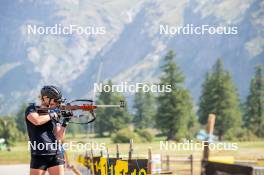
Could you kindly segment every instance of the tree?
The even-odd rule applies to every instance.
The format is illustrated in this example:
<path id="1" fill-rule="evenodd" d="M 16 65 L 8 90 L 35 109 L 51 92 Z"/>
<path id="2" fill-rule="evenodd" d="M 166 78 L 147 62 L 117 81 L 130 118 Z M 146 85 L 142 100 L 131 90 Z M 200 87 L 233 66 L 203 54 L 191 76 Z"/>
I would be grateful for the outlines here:
<path id="1" fill-rule="evenodd" d="M 15 120 L 18 130 L 24 134 L 26 134 L 27 130 L 26 128 L 25 117 L 25 111 L 27 106 L 25 105 L 27 104 L 23 104 L 20 109 L 17 113 L 15 119 Z"/>
<path id="2" fill-rule="evenodd" d="M 127 127 L 130 121 L 131 121 L 131 117 L 128 113 L 126 105 L 125 108 L 101 108 L 97 110 L 97 117 L 95 127 L 97 132 L 99 136 L 103 136 L 105 132 L 111 134 L 123 128 Z M 122 101 L 125 101 L 125 98 L 121 95 L 119 93 L 113 92 L 111 90 L 108 92 L 104 92 L 106 91 L 101 92 L 98 99 L 97 104 L 119 104 L 121 100 Z M 107 84 L 110 87 L 112 87 L 112 82 L 109 80 Z"/>
<path id="3" fill-rule="evenodd" d="M 244 126 L 246 127 L 259 137 L 264 137 L 264 129 L 263 131 L 264 125 L 264 83 L 263 68 L 260 64 L 256 66 L 256 71 L 255 75 L 251 81 L 250 88 L 250 92 L 247 98 L 245 105 Z"/>
<path id="4" fill-rule="evenodd" d="M 175 55 L 173 51 L 169 51 L 164 59 L 164 64 L 161 68 L 163 72 L 162 76 L 160 77 L 160 81 L 159 85 L 164 86 L 171 85 L 171 92 L 163 92 L 158 95 L 157 100 L 157 109 L 156 122 L 157 126 L 162 132 L 162 133 L 166 135 L 168 140 L 177 140 L 188 137 L 189 134 L 188 131 L 195 123 L 195 117 L 193 111 L 193 107 L 192 100 L 190 96 L 188 91 L 183 86 L 184 78 L 179 68 L 173 60 Z"/>
<path id="5" fill-rule="evenodd" d="M 12 146 L 16 143 L 14 142 L 17 141 L 19 137 L 19 132 L 16 125 L 15 121 L 13 117 L 2 117 L 4 118 L 0 118 L 0 129 L 1 127 L 0 132 L 1 130 L 0 134 L 0 138 L 4 138 L 6 141 L 7 146 Z"/>
<path id="6" fill-rule="evenodd" d="M 216 114 L 216 120 L 215 133 L 219 136 L 219 140 L 222 140 L 224 135 L 227 133 L 230 135 L 234 135 L 236 129 L 241 126 L 241 115 L 239 107 L 239 100 L 236 87 L 232 81 L 231 75 L 228 71 L 224 70 L 224 67 L 222 62 L 219 58 L 214 65 L 211 71 L 206 74 L 205 80 L 202 86 L 202 94 L 200 98 L 198 114 L 199 116 L 199 120 L 202 125 L 207 123 L 208 114 L 212 113 Z"/>
<path id="7" fill-rule="evenodd" d="M 134 103 L 135 114 L 133 120 L 134 123 L 136 128 L 142 129 L 145 128 L 150 128 L 154 126 L 154 117 L 156 113 L 155 100 L 155 99 L 152 93 L 151 92 L 147 92 L 145 93 L 142 91 L 140 91 L 135 94 Z"/>

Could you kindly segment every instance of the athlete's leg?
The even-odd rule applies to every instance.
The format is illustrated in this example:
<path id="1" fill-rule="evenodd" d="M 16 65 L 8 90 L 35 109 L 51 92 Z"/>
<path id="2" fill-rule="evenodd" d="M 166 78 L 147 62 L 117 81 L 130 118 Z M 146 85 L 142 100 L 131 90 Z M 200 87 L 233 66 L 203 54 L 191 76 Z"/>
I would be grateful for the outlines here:
<path id="1" fill-rule="evenodd" d="M 30 175 L 45 175 L 46 170 L 45 172 L 45 170 L 37 169 L 32 169 L 31 167 L 30 171 Z"/>
<path id="2" fill-rule="evenodd" d="M 48 168 L 49 175 L 64 175 L 64 165 L 59 165 L 55 166 Z"/>
<path id="3" fill-rule="evenodd" d="M 47 163 L 45 157 L 41 156 L 31 156 L 30 169 L 30 175 L 45 175 L 45 173 L 47 169 Z"/>

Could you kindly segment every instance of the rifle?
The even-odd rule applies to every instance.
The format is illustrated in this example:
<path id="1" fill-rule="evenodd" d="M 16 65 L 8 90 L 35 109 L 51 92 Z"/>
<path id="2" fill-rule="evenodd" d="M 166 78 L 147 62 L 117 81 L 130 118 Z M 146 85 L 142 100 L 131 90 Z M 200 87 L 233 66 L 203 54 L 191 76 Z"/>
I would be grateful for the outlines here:
<path id="1" fill-rule="evenodd" d="M 120 104 L 108 105 L 94 105 L 92 100 L 86 99 L 77 99 L 69 102 L 65 102 L 65 99 L 62 104 L 55 108 L 43 107 L 36 107 L 38 113 L 43 115 L 49 113 L 50 111 L 55 109 L 59 111 L 58 113 L 63 117 L 66 116 L 63 114 L 66 114 L 70 112 L 72 113 L 76 113 L 70 118 L 74 118 L 79 121 L 77 122 L 71 122 L 69 123 L 82 124 L 87 124 L 92 122 L 96 119 L 96 115 L 95 110 L 99 108 L 123 108 L 126 106 L 125 105 L 124 101 L 120 101 Z"/>

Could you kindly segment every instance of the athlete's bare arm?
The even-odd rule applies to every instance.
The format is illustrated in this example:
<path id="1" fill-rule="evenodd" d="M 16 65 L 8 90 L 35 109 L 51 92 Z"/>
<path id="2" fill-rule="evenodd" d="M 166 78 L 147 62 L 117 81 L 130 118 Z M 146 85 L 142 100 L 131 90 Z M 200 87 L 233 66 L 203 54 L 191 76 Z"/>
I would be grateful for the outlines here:
<path id="1" fill-rule="evenodd" d="M 54 133 L 56 137 L 57 140 L 63 140 L 64 136 L 65 136 L 65 132 L 66 128 L 61 126 L 61 124 L 57 124 L 56 128 L 55 129 L 55 133 Z"/>
<path id="2" fill-rule="evenodd" d="M 42 125 L 48 122 L 51 118 L 48 114 L 46 115 L 39 115 L 38 113 L 34 112 L 33 112 L 29 114 L 28 113 L 27 118 L 32 124 L 37 125 Z"/>

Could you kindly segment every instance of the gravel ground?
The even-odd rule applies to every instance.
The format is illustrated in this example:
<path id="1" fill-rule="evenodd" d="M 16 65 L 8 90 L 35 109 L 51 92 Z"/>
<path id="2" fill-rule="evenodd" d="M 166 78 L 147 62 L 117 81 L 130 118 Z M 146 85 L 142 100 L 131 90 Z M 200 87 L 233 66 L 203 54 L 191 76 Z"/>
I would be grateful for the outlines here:
<path id="1" fill-rule="evenodd" d="M 27 164 L 19 164 L 17 165 L 0 165 L 0 170 L 1 174 L 6 175 L 18 175 L 16 174 L 25 175 L 29 175 L 29 165 Z"/>
<path id="2" fill-rule="evenodd" d="M 29 175 L 29 165 L 27 164 L 18 164 L 16 165 L 0 165 L 0 173 L 3 175 Z M 66 175 L 73 175 L 70 171 L 66 171 L 65 174 Z M 47 175 L 49 174 L 47 173 L 46 173 Z M 84 171 L 82 172 L 84 173 Z M 82 174 L 84 175 L 86 174 Z"/>

